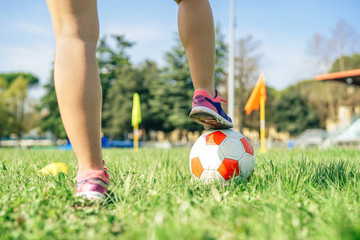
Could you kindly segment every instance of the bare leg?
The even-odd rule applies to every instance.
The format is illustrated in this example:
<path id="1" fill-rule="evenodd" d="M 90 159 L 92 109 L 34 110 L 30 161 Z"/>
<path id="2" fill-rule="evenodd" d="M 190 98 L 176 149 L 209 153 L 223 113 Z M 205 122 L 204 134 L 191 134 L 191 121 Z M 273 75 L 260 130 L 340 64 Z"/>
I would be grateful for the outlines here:
<path id="1" fill-rule="evenodd" d="M 208 0 L 180 0 L 178 12 L 178 26 L 180 38 L 185 49 L 194 86 L 195 90 L 204 89 L 213 97 L 215 96 L 214 85 L 214 76 L 215 54 L 215 43 L 214 22 L 211 7 Z"/>
<path id="2" fill-rule="evenodd" d="M 96 49 L 99 32 L 99 27 L 97 11 L 97 0 L 47 0 L 48 7 L 50 11 L 56 38 L 56 51 L 54 72 L 55 86 L 60 111 L 65 129 L 72 145 L 78 160 L 80 175 L 90 169 L 103 170 L 100 135 L 102 94 L 96 58 Z"/>
<path id="3" fill-rule="evenodd" d="M 189 115 L 190 119 L 200 124 L 204 125 L 205 129 L 222 128 L 229 128 L 233 127 L 232 121 L 222 109 L 221 104 L 222 100 L 218 94 L 215 96 L 214 82 L 215 60 L 215 37 L 214 24 L 211 7 L 208 0 L 176 0 L 179 4 L 178 17 L 178 25 L 180 38 L 185 49 L 192 79 L 195 90 L 192 103 L 192 109 Z"/>

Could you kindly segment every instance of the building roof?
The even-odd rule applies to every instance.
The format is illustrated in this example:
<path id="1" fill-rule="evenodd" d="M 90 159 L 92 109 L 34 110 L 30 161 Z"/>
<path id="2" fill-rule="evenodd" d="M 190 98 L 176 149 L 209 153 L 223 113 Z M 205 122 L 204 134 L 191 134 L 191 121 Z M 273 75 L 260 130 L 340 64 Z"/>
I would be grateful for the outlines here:
<path id="1" fill-rule="evenodd" d="M 317 75 L 313 78 L 318 81 L 324 81 L 328 80 L 344 82 L 344 83 L 356 85 L 360 85 L 360 69 L 356 69 L 354 70 L 350 70 L 338 72 L 331 73 L 327 74 Z"/>

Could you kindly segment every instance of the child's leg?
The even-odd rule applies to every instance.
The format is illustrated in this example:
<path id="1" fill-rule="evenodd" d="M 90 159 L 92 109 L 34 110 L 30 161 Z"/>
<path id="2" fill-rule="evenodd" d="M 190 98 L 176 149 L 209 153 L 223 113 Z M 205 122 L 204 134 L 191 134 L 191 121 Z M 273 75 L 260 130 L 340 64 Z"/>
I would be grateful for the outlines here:
<path id="1" fill-rule="evenodd" d="M 208 0 L 182 0 L 179 4 L 178 17 L 178 26 L 180 38 L 185 49 L 194 86 L 195 90 L 204 89 L 213 97 L 215 96 L 214 85 L 215 46 L 214 22 L 210 5 Z"/>
<path id="2" fill-rule="evenodd" d="M 214 24 L 211 7 L 208 0 L 175 0 L 179 3 L 178 18 L 178 25 L 180 38 L 185 49 L 192 79 L 195 90 L 192 105 L 192 109 L 189 116 L 192 120 L 203 125 L 206 129 L 217 128 L 229 128 L 233 127 L 231 118 L 226 115 L 221 106 L 221 101 L 223 101 L 215 91 L 214 86 L 215 50 L 215 37 Z"/>
<path id="3" fill-rule="evenodd" d="M 56 40 L 56 50 L 54 71 L 55 87 L 61 115 L 65 129 L 72 145 L 78 160 L 80 175 L 90 169 L 103 170 L 103 166 L 101 148 L 101 137 L 100 135 L 102 94 L 96 58 L 96 50 L 99 32 L 99 27 L 97 11 L 97 4 L 96 0 L 46 0 L 51 14 Z"/>

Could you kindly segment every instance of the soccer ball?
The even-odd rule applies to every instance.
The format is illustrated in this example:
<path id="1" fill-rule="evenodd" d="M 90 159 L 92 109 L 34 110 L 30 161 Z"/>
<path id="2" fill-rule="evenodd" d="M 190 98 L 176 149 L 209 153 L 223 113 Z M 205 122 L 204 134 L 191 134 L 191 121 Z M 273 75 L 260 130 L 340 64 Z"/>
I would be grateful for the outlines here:
<path id="1" fill-rule="evenodd" d="M 211 130 L 201 135 L 194 144 L 191 150 L 189 159 L 190 171 L 195 179 L 204 181 L 205 183 L 209 183 L 217 181 L 221 182 L 225 182 L 231 179 L 235 179 L 239 178 L 244 179 L 249 179 L 255 167 L 255 159 L 253 147 L 247 139 L 240 133 L 230 129 L 223 129 L 221 130 Z"/>

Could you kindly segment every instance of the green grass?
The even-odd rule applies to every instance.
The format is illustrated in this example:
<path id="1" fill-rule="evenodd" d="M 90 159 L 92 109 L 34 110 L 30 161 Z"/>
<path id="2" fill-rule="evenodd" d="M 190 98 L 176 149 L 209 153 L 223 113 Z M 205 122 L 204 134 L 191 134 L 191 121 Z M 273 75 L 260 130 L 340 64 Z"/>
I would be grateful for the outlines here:
<path id="1" fill-rule="evenodd" d="M 104 158 L 110 170 L 112 198 L 105 204 L 89 204 L 73 197 L 76 171 L 76 159 L 71 151 L 41 150 L 0 149 L 0 239 L 170 239 L 360 239 L 360 151 L 340 149 L 299 151 L 274 150 L 262 155 L 257 154 L 255 174 L 249 182 L 237 183 L 233 182 L 228 186 L 212 185 L 206 186 L 192 180 L 188 165 L 189 149 L 158 150 L 154 149 L 141 149 L 137 154 L 131 150 L 112 149 L 104 151 Z M 72 170 L 66 175 L 41 177 L 36 172 L 51 162 L 66 162 Z"/>

